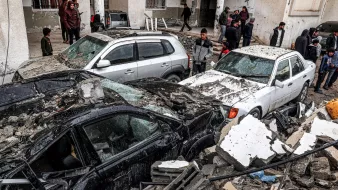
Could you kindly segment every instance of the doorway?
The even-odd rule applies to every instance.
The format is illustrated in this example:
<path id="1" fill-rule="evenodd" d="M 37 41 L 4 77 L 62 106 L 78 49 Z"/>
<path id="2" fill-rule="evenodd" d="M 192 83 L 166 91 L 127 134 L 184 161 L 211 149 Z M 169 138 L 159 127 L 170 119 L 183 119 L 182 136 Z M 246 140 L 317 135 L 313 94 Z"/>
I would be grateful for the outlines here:
<path id="1" fill-rule="evenodd" d="M 216 14 L 217 0 L 201 0 L 200 12 L 200 16 L 199 25 L 201 27 L 212 27 L 214 26 L 215 14 Z"/>

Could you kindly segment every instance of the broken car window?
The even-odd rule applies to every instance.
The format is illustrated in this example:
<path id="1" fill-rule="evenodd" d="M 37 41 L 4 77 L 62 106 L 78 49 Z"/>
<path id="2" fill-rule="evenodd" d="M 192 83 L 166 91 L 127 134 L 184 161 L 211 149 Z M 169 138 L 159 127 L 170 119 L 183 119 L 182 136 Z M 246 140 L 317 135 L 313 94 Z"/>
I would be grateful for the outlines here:
<path id="1" fill-rule="evenodd" d="M 134 60 L 134 44 L 126 44 L 128 45 L 123 45 L 118 47 L 114 49 L 109 53 L 108 53 L 104 59 L 104 60 L 108 60 L 110 61 L 112 65 L 117 64 L 123 63 L 130 62 Z"/>
<path id="2" fill-rule="evenodd" d="M 93 124 L 86 126 L 84 129 L 88 137 L 93 145 L 101 160 L 103 162 L 120 153 L 149 138 L 152 134 L 156 133 L 158 128 L 158 124 L 149 120 L 126 114 L 121 114 L 119 115 L 115 115 L 108 119 L 99 121 Z"/>
<path id="3" fill-rule="evenodd" d="M 282 82 L 290 78 L 290 71 L 289 60 L 287 59 L 288 60 L 284 60 L 279 63 L 275 79 L 280 81 Z"/>
<path id="4" fill-rule="evenodd" d="M 215 69 L 218 71 L 240 77 L 244 77 L 250 79 L 250 80 L 262 83 L 267 84 L 272 73 L 275 61 L 263 58 L 258 57 L 234 52 L 230 52 L 227 56 L 220 60 Z"/>
<path id="5" fill-rule="evenodd" d="M 85 36 L 71 46 L 59 55 L 65 60 L 69 60 L 68 61 L 67 65 L 75 69 L 81 69 L 85 67 L 99 52 L 101 52 L 108 43 L 108 42 L 102 40 L 91 36 Z"/>
<path id="6" fill-rule="evenodd" d="M 31 164 L 31 166 L 34 172 L 40 177 L 44 174 L 42 173 L 51 172 L 69 170 L 78 168 L 83 167 L 82 163 L 79 158 L 77 149 L 76 149 L 74 141 L 70 134 L 70 132 L 68 132 L 47 149 L 40 157 Z"/>

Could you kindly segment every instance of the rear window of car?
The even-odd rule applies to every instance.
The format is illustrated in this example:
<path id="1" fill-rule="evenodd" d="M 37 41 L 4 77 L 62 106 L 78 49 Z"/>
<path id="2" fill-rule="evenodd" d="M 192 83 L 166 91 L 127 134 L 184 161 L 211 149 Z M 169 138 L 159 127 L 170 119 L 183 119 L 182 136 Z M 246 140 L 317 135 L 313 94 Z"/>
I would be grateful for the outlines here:
<path id="1" fill-rule="evenodd" d="M 114 14 L 110 14 L 111 20 L 112 21 L 127 21 L 127 14 L 120 14 L 112 13 Z"/>
<path id="2" fill-rule="evenodd" d="M 338 23 L 324 23 L 320 25 L 317 27 L 317 31 L 318 30 L 321 32 L 334 33 L 332 32 L 338 31 Z"/>
<path id="3" fill-rule="evenodd" d="M 166 40 L 163 40 L 162 42 L 165 47 L 168 54 L 170 54 L 174 53 L 174 49 L 170 42 Z"/>
<path id="4" fill-rule="evenodd" d="M 14 103 L 29 99 L 33 98 L 37 96 L 37 90 L 36 92 L 34 83 L 26 83 L 24 84 L 17 84 L 6 86 L 2 86 L 0 89 L 0 106 L 3 106 Z"/>

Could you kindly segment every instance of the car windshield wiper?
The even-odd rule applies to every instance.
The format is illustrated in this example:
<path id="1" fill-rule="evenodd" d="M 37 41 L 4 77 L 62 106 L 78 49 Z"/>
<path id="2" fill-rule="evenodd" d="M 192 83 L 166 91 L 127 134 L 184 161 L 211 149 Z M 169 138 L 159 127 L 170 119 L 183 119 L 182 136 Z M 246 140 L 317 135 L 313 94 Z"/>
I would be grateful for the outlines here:
<path id="1" fill-rule="evenodd" d="M 223 73 L 232 75 L 232 73 L 228 71 L 224 70 L 216 70 Z"/>
<path id="2" fill-rule="evenodd" d="M 271 76 L 267 75 L 252 75 L 238 74 L 232 74 L 235 76 L 245 78 L 251 78 L 249 77 L 258 78 L 268 78 Z"/>

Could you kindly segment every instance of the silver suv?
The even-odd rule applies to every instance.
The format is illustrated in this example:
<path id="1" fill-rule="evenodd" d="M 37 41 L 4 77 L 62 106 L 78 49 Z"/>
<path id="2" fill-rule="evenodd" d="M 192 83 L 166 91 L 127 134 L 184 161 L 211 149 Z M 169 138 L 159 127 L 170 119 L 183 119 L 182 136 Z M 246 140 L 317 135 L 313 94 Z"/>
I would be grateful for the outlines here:
<path id="1" fill-rule="evenodd" d="M 190 73 L 189 61 L 189 57 L 181 43 L 178 40 L 177 36 L 160 32 L 148 32 L 146 33 L 135 33 L 129 36 L 117 39 L 98 33 L 93 33 L 82 38 L 58 55 L 31 60 L 24 62 L 17 71 L 12 81 L 34 77 L 46 73 L 69 69 L 81 69 L 90 71 L 101 75 L 118 82 L 122 82 L 151 77 L 163 78 L 176 83 L 188 77 Z"/>

